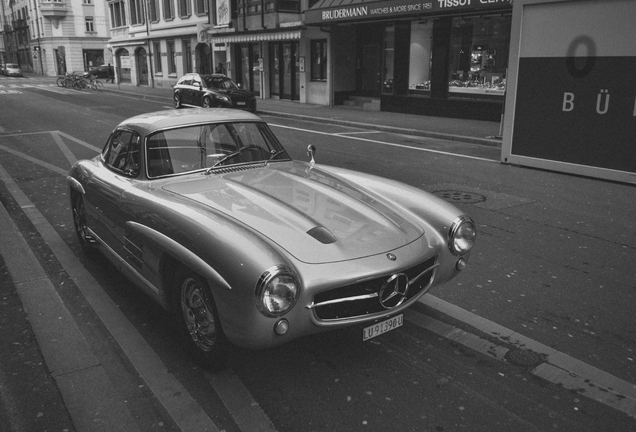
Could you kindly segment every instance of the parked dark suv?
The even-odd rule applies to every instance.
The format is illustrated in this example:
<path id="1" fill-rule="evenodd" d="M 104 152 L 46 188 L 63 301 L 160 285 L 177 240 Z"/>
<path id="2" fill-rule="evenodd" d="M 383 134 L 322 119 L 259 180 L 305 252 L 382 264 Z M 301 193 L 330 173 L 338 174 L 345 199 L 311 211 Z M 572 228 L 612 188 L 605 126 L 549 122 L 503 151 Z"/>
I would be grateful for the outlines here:
<path id="1" fill-rule="evenodd" d="M 256 112 L 256 98 L 251 92 L 240 88 L 236 83 L 226 76 L 221 74 L 214 74 L 206 75 L 194 73 L 188 73 L 179 79 L 177 83 L 174 87 L 173 97 L 174 103 L 174 107 L 178 109 L 185 105 L 191 106 L 235 108 L 246 110 L 252 112 Z"/>

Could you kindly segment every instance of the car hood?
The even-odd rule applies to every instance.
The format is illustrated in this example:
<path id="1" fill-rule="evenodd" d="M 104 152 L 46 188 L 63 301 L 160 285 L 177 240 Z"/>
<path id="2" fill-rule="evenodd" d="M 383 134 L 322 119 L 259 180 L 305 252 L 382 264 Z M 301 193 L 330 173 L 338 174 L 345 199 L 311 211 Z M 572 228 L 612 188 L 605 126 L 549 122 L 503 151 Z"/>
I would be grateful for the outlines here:
<path id="1" fill-rule="evenodd" d="M 241 89 L 214 89 L 213 92 L 216 93 L 227 96 L 232 97 L 251 97 L 252 93 L 249 91 Z"/>
<path id="2" fill-rule="evenodd" d="M 310 169 L 306 164 L 286 163 L 273 163 L 266 167 L 185 179 L 162 186 L 165 190 L 180 195 L 220 212 L 252 228 L 279 245 L 298 260 L 309 263 L 322 263 L 354 259 L 390 251 L 414 241 L 423 235 L 424 230 L 411 219 L 360 188 L 315 167 Z"/>

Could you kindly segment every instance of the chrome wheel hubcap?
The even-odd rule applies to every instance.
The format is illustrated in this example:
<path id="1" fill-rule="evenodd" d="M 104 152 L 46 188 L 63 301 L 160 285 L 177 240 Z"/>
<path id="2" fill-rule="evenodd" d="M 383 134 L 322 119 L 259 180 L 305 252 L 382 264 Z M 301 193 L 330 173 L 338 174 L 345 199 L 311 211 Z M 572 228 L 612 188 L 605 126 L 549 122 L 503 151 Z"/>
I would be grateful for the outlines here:
<path id="1" fill-rule="evenodd" d="M 181 305 L 183 317 L 189 333 L 192 339 L 199 349 L 207 352 L 213 349 L 216 338 L 216 332 L 213 312 L 211 305 L 208 304 L 206 297 L 199 284 L 193 278 L 188 278 L 182 283 L 181 294 Z"/>

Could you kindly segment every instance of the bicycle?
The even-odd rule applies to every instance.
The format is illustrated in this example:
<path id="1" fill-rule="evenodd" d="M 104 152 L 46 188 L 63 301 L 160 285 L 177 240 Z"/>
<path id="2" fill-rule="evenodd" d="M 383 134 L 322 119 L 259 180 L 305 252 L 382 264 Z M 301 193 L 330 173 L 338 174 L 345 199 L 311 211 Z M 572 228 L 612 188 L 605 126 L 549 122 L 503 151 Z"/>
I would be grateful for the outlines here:
<path id="1" fill-rule="evenodd" d="M 91 90 L 96 91 L 102 91 L 104 88 L 104 84 L 100 81 L 95 78 L 92 78 L 88 84 L 88 86 Z"/>

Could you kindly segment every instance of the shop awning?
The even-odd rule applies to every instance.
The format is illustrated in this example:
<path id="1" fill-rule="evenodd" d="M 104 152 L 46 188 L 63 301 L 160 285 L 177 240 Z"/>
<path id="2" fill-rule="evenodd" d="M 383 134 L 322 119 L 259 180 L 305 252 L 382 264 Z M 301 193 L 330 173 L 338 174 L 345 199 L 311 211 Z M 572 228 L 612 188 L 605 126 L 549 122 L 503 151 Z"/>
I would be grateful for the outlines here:
<path id="1" fill-rule="evenodd" d="M 301 38 L 301 31 L 299 28 L 298 30 L 294 30 L 279 32 L 258 33 L 250 34 L 243 34 L 223 35 L 219 36 L 215 35 L 211 35 L 211 39 L 213 43 L 233 43 L 252 42 L 267 41 L 290 40 L 297 40 Z"/>
<path id="2" fill-rule="evenodd" d="M 482 11 L 491 11 L 495 9 L 512 9 L 512 0 L 482 1 L 458 0 L 390 0 L 379 1 L 375 0 L 320 0 L 315 5 L 305 12 L 305 25 L 325 25 L 338 22 L 365 21 L 377 19 L 390 19 L 394 17 L 423 16 L 431 14 L 462 13 Z"/>

